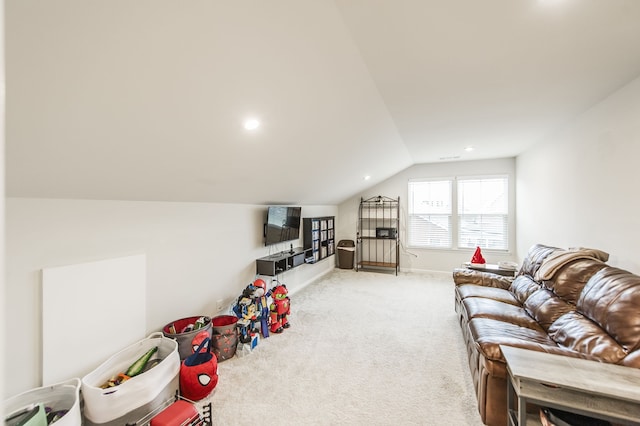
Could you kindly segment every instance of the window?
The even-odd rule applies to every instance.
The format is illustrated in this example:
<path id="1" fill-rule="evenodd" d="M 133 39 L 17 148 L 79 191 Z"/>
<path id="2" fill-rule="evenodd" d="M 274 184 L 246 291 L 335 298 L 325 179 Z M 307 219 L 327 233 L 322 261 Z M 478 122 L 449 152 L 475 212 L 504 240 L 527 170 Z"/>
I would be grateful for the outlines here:
<path id="1" fill-rule="evenodd" d="M 458 198 L 457 208 L 458 216 L 458 248 L 474 248 L 478 246 L 489 249 L 508 250 L 508 180 L 506 176 L 497 177 L 468 179 L 461 179 L 457 180 Z"/>
<path id="2" fill-rule="evenodd" d="M 485 176 L 487 177 L 470 178 L 464 177 L 433 180 L 413 180 L 409 182 L 408 213 L 408 245 L 412 247 L 435 248 L 474 248 L 478 246 L 488 249 L 499 250 L 508 250 L 508 225 L 509 221 L 508 176 Z"/>
<path id="3" fill-rule="evenodd" d="M 417 247 L 451 248 L 452 243 L 452 180 L 440 180 L 436 181 L 409 181 L 408 215 L 408 246 Z"/>

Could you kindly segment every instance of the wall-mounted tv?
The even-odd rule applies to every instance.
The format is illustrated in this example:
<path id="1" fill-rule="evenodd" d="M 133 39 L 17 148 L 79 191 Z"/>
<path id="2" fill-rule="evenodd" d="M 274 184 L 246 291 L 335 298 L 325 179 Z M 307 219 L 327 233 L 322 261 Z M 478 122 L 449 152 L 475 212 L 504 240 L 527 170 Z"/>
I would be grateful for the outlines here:
<path id="1" fill-rule="evenodd" d="M 287 241 L 295 240 L 299 238 L 300 234 L 300 229 L 301 207 L 277 206 L 268 206 L 267 219 L 264 230 L 265 246 Z"/>

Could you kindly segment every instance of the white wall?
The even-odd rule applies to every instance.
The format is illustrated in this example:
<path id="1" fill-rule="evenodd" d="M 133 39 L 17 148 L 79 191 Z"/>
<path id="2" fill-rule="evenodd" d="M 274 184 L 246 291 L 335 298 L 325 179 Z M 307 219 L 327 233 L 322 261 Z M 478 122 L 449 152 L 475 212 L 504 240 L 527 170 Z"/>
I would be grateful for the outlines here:
<path id="1" fill-rule="evenodd" d="M 251 205 L 149 202 L 63 200 L 8 198 L 6 202 L 6 295 L 5 330 L 8 349 L 5 353 L 5 397 L 41 385 L 41 287 L 40 270 L 44 267 L 65 265 L 142 253 L 147 254 L 147 303 L 146 326 L 147 334 L 156 331 L 175 319 L 196 315 L 216 316 L 216 300 L 223 299 L 229 305 L 255 277 L 255 259 L 276 251 L 288 250 L 289 244 L 268 248 L 263 245 L 262 232 L 266 206 Z M 335 256 L 313 265 L 302 265 L 280 276 L 294 297 L 292 303 L 295 309 L 295 292 L 335 267 Z M 126 314 L 126 310 L 137 309 L 123 300 L 119 306 L 114 306 L 112 312 L 97 312 L 85 321 L 106 321 L 111 314 Z M 338 208 L 331 206 L 303 206 L 302 217 L 336 215 Z"/>
<path id="2" fill-rule="evenodd" d="M 350 239 L 355 240 L 357 226 L 358 208 L 361 196 L 366 199 L 373 196 L 381 195 L 393 198 L 400 197 L 400 237 L 401 245 L 400 266 L 401 270 L 410 271 L 435 270 L 440 271 L 449 271 L 472 258 L 473 250 L 464 249 L 454 250 L 419 249 L 406 247 L 406 235 L 408 184 L 409 179 L 461 176 L 472 176 L 494 174 L 508 174 L 510 182 L 510 198 L 515 199 L 514 185 L 515 175 L 515 160 L 511 158 L 503 159 L 460 162 L 451 162 L 415 165 L 410 167 L 379 184 L 339 205 L 339 214 L 340 218 L 336 232 L 338 240 L 343 239 Z M 511 207 L 510 213 L 512 220 L 509 227 L 511 251 L 507 253 L 487 250 L 483 250 L 483 254 L 489 263 L 494 263 L 504 260 L 515 261 L 515 207 Z"/>
<path id="3" fill-rule="evenodd" d="M 5 189 L 5 163 L 4 159 L 5 145 L 5 63 L 4 58 L 5 54 L 4 43 L 4 31 L 5 27 L 4 22 L 4 0 L 0 1 L 0 151 L 0 251 L 0 271 L 5 271 L 5 252 L 4 245 L 5 209 L 4 205 Z M 5 296 L 5 273 L 0 276 L 0 317 L 4 316 Z M 0 365 L 4 365 L 5 341 L 5 336 L 4 329 L 0 327 Z M 4 383 L 0 380 L 0 395 L 4 395 Z M 0 404 L 0 418 L 4 418 L 4 412 L 2 404 Z"/>
<path id="4" fill-rule="evenodd" d="M 523 256 L 531 245 L 538 242 L 561 247 L 581 246 L 598 248 L 610 253 L 610 265 L 617 266 L 635 273 L 640 273 L 640 234 L 638 174 L 640 154 L 640 76 L 574 120 L 562 129 L 517 158 L 517 169 L 518 255 Z"/>

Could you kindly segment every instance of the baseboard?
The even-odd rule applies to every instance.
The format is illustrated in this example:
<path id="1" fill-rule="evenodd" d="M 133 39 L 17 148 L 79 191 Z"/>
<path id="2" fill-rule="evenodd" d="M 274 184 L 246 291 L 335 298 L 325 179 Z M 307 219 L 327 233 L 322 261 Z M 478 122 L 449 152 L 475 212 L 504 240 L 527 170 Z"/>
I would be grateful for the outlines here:
<path id="1" fill-rule="evenodd" d="M 337 268 L 333 268 L 327 269 L 327 270 L 303 282 L 302 284 L 298 285 L 294 288 L 289 291 L 289 296 L 291 296 L 295 294 L 306 287 L 316 282 L 321 280 L 323 278 L 328 274 L 334 271 Z"/>
<path id="2" fill-rule="evenodd" d="M 400 270 L 401 272 L 412 273 L 430 274 L 439 275 L 451 275 L 452 271 L 429 270 L 424 269 L 406 268 L 402 268 L 401 266 Z"/>

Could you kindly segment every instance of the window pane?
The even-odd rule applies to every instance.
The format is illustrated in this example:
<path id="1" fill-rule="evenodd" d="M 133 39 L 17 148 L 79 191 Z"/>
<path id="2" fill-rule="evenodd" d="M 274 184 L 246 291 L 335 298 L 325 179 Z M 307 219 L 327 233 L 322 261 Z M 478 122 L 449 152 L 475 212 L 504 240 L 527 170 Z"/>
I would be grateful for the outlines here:
<path id="1" fill-rule="evenodd" d="M 409 182 L 410 198 L 409 213 L 430 214 L 451 214 L 451 181 L 428 181 L 424 182 Z"/>
<path id="2" fill-rule="evenodd" d="M 459 224 L 458 246 L 461 248 L 474 248 L 478 246 L 489 249 L 505 250 L 508 249 L 507 242 L 508 230 L 507 225 L 508 221 L 506 215 L 462 215 L 458 216 Z"/>
<path id="3" fill-rule="evenodd" d="M 489 178 L 487 179 L 459 180 L 458 184 L 458 214 L 480 213 L 493 214 L 508 214 L 508 182 L 506 178 Z"/>
<path id="4" fill-rule="evenodd" d="M 493 178 L 467 179 L 458 180 L 458 248 L 473 248 L 477 246 L 484 248 L 504 250 L 508 250 L 508 177 L 491 177 Z"/>
<path id="5" fill-rule="evenodd" d="M 452 185 L 452 180 L 444 180 L 440 181 L 421 181 L 409 182 L 408 225 L 408 246 L 419 247 L 450 248 L 452 244 L 452 197 L 451 193 Z"/>
<path id="6" fill-rule="evenodd" d="M 408 234 L 409 240 L 409 246 L 418 247 L 426 247 L 447 248 L 451 247 L 451 215 L 409 215 L 409 230 Z"/>

